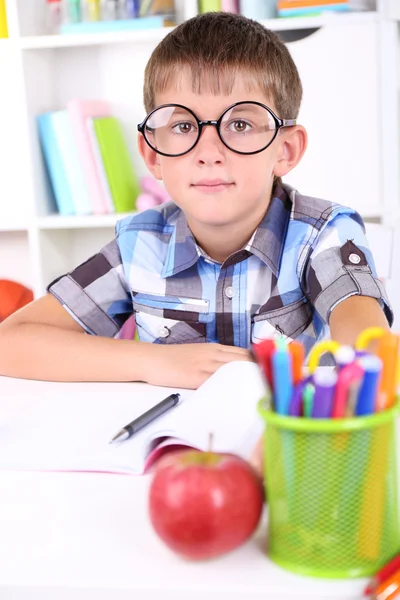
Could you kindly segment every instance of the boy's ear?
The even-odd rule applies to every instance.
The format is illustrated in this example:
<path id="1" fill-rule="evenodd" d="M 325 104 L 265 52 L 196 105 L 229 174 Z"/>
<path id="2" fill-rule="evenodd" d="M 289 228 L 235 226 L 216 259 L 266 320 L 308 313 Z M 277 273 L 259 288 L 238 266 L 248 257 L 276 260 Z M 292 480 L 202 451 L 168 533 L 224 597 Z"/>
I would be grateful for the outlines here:
<path id="1" fill-rule="evenodd" d="M 142 157 L 145 162 L 147 167 L 152 175 L 158 180 L 162 180 L 161 168 L 158 155 L 146 142 L 142 134 L 138 132 L 138 145 L 139 151 Z"/>
<path id="2" fill-rule="evenodd" d="M 297 125 L 292 127 L 281 129 L 280 145 L 277 160 L 274 169 L 274 175 L 277 177 L 282 177 L 292 170 L 300 161 L 306 151 L 308 139 L 307 137 L 307 133 L 304 127 L 300 125 Z"/>

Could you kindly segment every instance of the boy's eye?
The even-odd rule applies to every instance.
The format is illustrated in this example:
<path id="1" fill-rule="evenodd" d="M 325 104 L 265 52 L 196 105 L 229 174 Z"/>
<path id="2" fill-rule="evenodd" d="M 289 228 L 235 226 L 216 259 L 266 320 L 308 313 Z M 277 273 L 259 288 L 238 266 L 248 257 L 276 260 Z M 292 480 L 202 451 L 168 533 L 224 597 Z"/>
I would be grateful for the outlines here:
<path id="1" fill-rule="evenodd" d="M 235 133 L 241 133 L 248 132 L 252 128 L 250 124 L 246 121 L 242 120 L 233 120 L 235 121 L 231 121 L 228 125 L 228 130 Z"/>
<path id="2" fill-rule="evenodd" d="M 193 123 L 187 122 L 181 122 L 172 126 L 171 130 L 175 133 L 180 134 L 186 134 L 195 132 L 197 128 L 196 127 Z"/>

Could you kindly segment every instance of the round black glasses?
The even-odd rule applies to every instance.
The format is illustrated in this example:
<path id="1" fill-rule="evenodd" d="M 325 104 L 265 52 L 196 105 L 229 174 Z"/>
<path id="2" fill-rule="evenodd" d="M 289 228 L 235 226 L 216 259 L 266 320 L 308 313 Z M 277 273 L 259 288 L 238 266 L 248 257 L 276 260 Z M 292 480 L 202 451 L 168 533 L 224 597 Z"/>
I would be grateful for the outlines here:
<path id="1" fill-rule="evenodd" d="M 199 120 L 193 111 L 181 104 L 164 104 L 151 111 L 137 127 L 147 143 L 153 150 L 159 154 L 170 157 L 175 157 L 183 155 L 191 151 L 197 143 L 205 126 L 214 126 L 217 130 L 219 137 L 224 145 L 235 153 L 247 155 L 259 153 L 266 149 L 275 139 L 280 128 L 297 125 L 295 119 L 284 120 L 280 119 L 264 104 L 257 102 L 248 102 L 242 101 L 228 107 L 217 120 Z"/>

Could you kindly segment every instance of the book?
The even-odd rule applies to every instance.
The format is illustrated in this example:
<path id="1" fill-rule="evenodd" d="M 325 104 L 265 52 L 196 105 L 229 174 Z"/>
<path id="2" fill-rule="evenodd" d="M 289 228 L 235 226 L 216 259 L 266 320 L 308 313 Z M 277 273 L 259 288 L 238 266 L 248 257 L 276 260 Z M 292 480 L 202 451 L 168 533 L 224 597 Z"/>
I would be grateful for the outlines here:
<path id="1" fill-rule="evenodd" d="M 46 169 L 59 213 L 65 216 L 75 214 L 75 208 L 69 183 L 61 147 L 62 141 L 57 136 L 54 126 L 54 113 L 49 112 L 42 114 L 37 117 L 37 124 L 40 143 L 42 150 Z"/>
<path id="2" fill-rule="evenodd" d="M 0 0 L 0 38 L 7 38 L 8 36 L 8 31 L 7 20 L 6 11 L 5 0 Z"/>
<path id="3" fill-rule="evenodd" d="M 95 166 L 106 203 L 107 213 L 114 213 L 115 209 L 113 201 L 110 187 L 101 154 L 94 126 L 94 119 L 89 117 L 86 121 L 89 134 L 90 142 L 93 152 L 95 162 Z"/>
<path id="4" fill-rule="evenodd" d="M 90 22 L 66 23 L 61 26 L 60 34 L 96 34 L 112 32 L 118 32 L 136 30 L 143 30 L 157 28 L 167 27 L 175 25 L 174 16 L 158 15 L 130 19 Z"/>
<path id="5" fill-rule="evenodd" d="M 140 188 L 138 180 L 134 171 L 131 159 L 125 140 L 120 122 L 114 117 L 93 118 L 94 128 L 108 181 L 110 188 L 114 206 L 117 213 L 134 211 L 136 207 L 136 199 L 140 192 Z"/>
<path id="6" fill-rule="evenodd" d="M 264 393 L 264 384 L 258 365 L 250 362 L 238 361 L 225 364 L 195 392 L 137 384 L 132 384 L 132 393 L 118 393 L 118 384 L 111 387 L 116 392 L 111 394 L 109 385 L 96 386 L 97 393 L 82 392 L 83 384 L 39 384 L 42 388 L 35 394 L 25 394 L 22 381 L 20 394 L 15 394 L 12 400 L 3 396 L 0 400 L 1 428 L 0 445 L 0 469 L 27 470 L 107 472 L 142 475 L 164 452 L 177 447 L 192 447 L 201 450 L 208 450 L 210 432 L 213 432 L 213 450 L 219 452 L 232 452 L 248 459 L 264 427 L 257 411 L 257 403 Z M 109 442 L 120 429 L 174 391 L 182 393 L 180 403 L 127 440 L 110 444 Z"/>
<path id="7" fill-rule="evenodd" d="M 77 150 L 71 123 L 70 116 L 67 110 L 56 111 L 51 113 L 51 121 L 60 151 L 62 160 L 64 165 L 67 182 L 71 194 L 74 210 L 74 214 L 81 215 L 87 214 L 90 206 L 88 191 L 85 180 L 82 165 L 77 154 Z"/>
<path id="8" fill-rule="evenodd" d="M 91 142 L 87 122 L 87 118 L 101 117 L 111 115 L 111 109 L 108 102 L 101 100 L 94 100 L 72 99 L 67 103 L 67 107 L 71 120 L 73 133 L 77 147 L 78 155 L 82 165 L 89 196 L 86 207 L 82 207 L 82 211 L 86 211 L 87 213 L 104 214 L 108 212 L 107 201 L 101 184 L 100 177 L 96 167 L 96 161 Z"/>

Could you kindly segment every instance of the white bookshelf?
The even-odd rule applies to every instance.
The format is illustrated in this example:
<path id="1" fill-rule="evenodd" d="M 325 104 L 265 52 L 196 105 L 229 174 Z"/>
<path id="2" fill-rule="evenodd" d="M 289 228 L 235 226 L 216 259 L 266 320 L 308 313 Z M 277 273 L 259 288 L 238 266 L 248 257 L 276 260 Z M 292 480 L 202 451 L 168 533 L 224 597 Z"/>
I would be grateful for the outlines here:
<path id="1" fill-rule="evenodd" d="M 36 296 L 42 295 L 51 279 L 70 269 L 93 253 L 112 238 L 116 221 L 126 215 L 65 217 L 55 214 L 47 188 L 34 118 L 41 112 L 63 108 L 71 97 L 104 98 L 110 101 L 114 113 L 122 122 L 135 168 L 139 177 L 147 173 L 136 147 L 136 124 L 143 119 L 142 84 L 144 67 L 155 45 L 169 32 L 170 28 L 92 35 L 44 35 L 40 13 L 44 0 L 6 0 L 10 38 L 0 41 L 0 166 L 0 277 L 11 277 L 32 286 Z M 300 119 L 309 131 L 310 145 L 303 162 L 286 180 L 302 191 L 353 206 L 366 218 L 390 224 L 399 213 L 398 80 L 398 25 L 400 0 L 379 0 L 375 11 L 346 14 L 326 14 L 320 17 L 262 21 L 267 28 L 285 33 L 298 30 L 315 32 L 302 39 L 288 43 L 303 80 L 304 98 Z"/>

